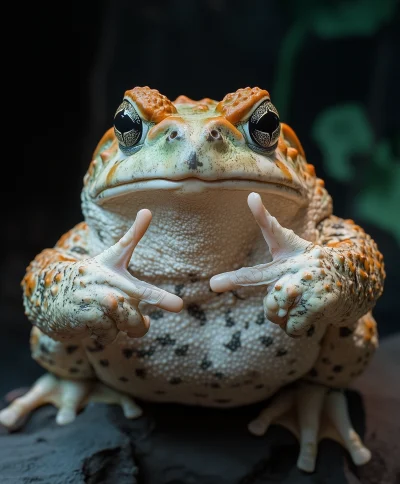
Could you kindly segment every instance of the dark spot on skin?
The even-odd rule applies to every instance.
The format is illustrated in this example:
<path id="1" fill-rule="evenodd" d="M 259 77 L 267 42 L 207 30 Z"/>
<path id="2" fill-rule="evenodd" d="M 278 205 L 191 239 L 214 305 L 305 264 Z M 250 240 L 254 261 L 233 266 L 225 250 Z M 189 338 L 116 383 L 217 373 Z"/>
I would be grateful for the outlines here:
<path id="1" fill-rule="evenodd" d="M 358 356 L 357 363 L 361 363 L 362 359 L 361 355 L 359 358 Z"/>
<path id="2" fill-rule="evenodd" d="M 104 350 L 104 346 L 96 341 L 95 341 L 93 345 L 94 346 L 88 346 L 86 347 L 87 351 L 92 352 L 90 353 L 100 352 Z"/>
<path id="3" fill-rule="evenodd" d="M 122 382 L 128 382 L 129 380 L 129 379 L 123 376 L 118 379 Z"/>
<path id="4" fill-rule="evenodd" d="M 214 377 L 219 378 L 217 379 L 222 379 L 224 378 L 224 374 L 221 372 L 216 372 L 215 374 L 214 372 Z"/>
<path id="5" fill-rule="evenodd" d="M 182 291 L 184 287 L 184 284 L 179 284 L 175 285 L 175 294 L 180 297 L 182 295 Z"/>
<path id="6" fill-rule="evenodd" d="M 231 315 L 231 311 L 230 309 L 226 311 L 225 314 L 226 327 L 231 327 L 235 325 L 236 324 L 234 320 Z"/>
<path id="7" fill-rule="evenodd" d="M 80 346 L 74 345 L 68 345 L 66 348 L 66 352 L 69 354 L 71 354 L 75 352 L 79 347 Z"/>
<path id="8" fill-rule="evenodd" d="M 200 365 L 200 367 L 202 370 L 206 370 L 211 367 L 213 363 L 205 356 L 201 362 Z"/>
<path id="9" fill-rule="evenodd" d="M 216 389 L 217 389 L 221 388 L 220 384 L 214 382 L 210 384 L 210 387 Z"/>
<path id="10" fill-rule="evenodd" d="M 326 364 L 330 364 L 331 362 L 329 358 L 325 357 L 324 357 L 321 359 L 322 363 Z"/>
<path id="11" fill-rule="evenodd" d="M 153 393 L 160 395 L 162 395 L 166 394 L 166 391 L 161 390 L 157 390 Z"/>
<path id="12" fill-rule="evenodd" d="M 69 373 L 74 374 L 78 373 L 79 371 L 79 369 L 74 367 L 72 367 L 69 369 Z"/>
<path id="13" fill-rule="evenodd" d="M 266 347 L 268 347 L 273 344 L 273 338 L 268 336 L 261 336 L 259 339 L 262 344 Z"/>
<path id="14" fill-rule="evenodd" d="M 161 344 L 162 346 L 173 345 L 175 344 L 176 340 L 176 339 L 171 338 L 170 334 L 165 334 L 164 336 L 158 337 L 156 338 L 157 342 Z"/>
<path id="15" fill-rule="evenodd" d="M 156 348 L 154 347 L 150 347 L 150 348 L 143 350 L 138 350 L 137 353 L 137 357 L 140 358 L 141 358 L 149 356 L 149 357 L 153 355 L 155 352 Z"/>
<path id="16" fill-rule="evenodd" d="M 109 361 L 106 359 L 103 359 L 99 360 L 100 365 L 104 367 L 108 367 L 109 365 Z"/>
<path id="17" fill-rule="evenodd" d="M 281 348 L 277 350 L 276 355 L 278 357 L 279 357 L 283 356 L 287 354 L 287 350 L 283 348 Z"/>
<path id="18" fill-rule="evenodd" d="M 206 315 L 203 309 L 197 304 L 193 303 L 188 305 L 187 310 L 189 314 L 190 315 L 195 318 L 199 320 L 201 325 L 204 325 L 207 320 Z"/>
<path id="19" fill-rule="evenodd" d="M 175 349 L 175 354 L 178 356 L 186 356 L 189 348 L 189 345 L 187 344 L 185 345 L 183 345 Z"/>
<path id="20" fill-rule="evenodd" d="M 343 366 L 341 365 L 336 365 L 333 367 L 333 371 L 336 373 L 342 372 L 343 368 Z"/>
<path id="21" fill-rule="evenodd" d="M 230 341 L 229 342 L 224 344 L 224 346 L 228 349 L 233 352 L 237 351 L 241 346 L 241 331 L 238 331 L 234 333 L 233 334 Z"/>
<path id="22" fill-rule="evenodd" d="M 131 358 L 134 353 L 134 350 L 129 348 L 125 348 L 122 351 L 122 355 L 123 353 L 124 357 L 128 359 Z"/>
<path id="23" fill-rule="evenodd" d="M 262 384 L 258 384 L 253 387 L 256 389 L 260 389 L 264 388 L 264 385 Z"/>
<path id="24" fill-rule="evenodd" d="M 318 375 L 318 373 L 316 369 L 314 368 L 312 368 L 309 373 L 309 376 L 313 377 L 317 377 Z"/>
<path id="25" fill-rule="evenodd" d="M 137 368 L 136 370 L 135 368 L 135 372 L 136 376 L 142 379 L 145 379 L 147 374 L 146 370 L 141 368 Z"/>
<path id="26" fill-rule="evenodd" d="M 95 231 L 97 232 L 98 237 L 101 242 L 105 242 L 104 241 L 103 235 L 101 230 L 99 230 Z"/>
<path id="27" fill-rule="evenodd" d="M 291 370 L 286 374 L 289 376 L 293 375 L 297 372 L 295 370 Z"/>
<path id="28" fill-rule="evenodd" d="M 265 317 L 263 312 L 262 312 L 260 313 L 259 313 L 255 321 L 255 322 L 257 325 L 261 325 L 265 324 Z"/>
<path id="29" fill-rule="evenodd" d="M 199 281 L 199 279 L 197 275 L 198 274 L 192 273 L 190 273 L 188 274 L 190 282 L 194 283 Z"/>
<path id="30" fill-rule="evenodd" d="M 71 251 L 79 254 L 84 255 L 88 254 L 88 252 L 87 250 L 83 248 L 78 246 L 75 246 L 71 248 Z"/>
<path id="31" fill-rule="evenodd" d="M 339 333 L 340 337 L 347 337 L 352 334 L 353 331 L 349 328 L 345 326 L 339 328 Z"/>
<path id="32" fill-rule="evenodd" d="M 187 161 L 186 162 L 188 165 L 189 169 L 195 170 L 199 167 L 198 166 L 202 167 L 202 163 L 198 161 L 198 158 L 196 152 L 193 151 L 189 156 Z"/>
<path id="33" fill-rule="evenodd" d="M 314 334 L 315 330 L 315 326 L 313 325 L 311 325 L 309 329 L 307 331 L 307 337 L 311 337 Z"/>
<path id="34" fill-rule="evenodd" d="M 176 385 L 182 383 L 182 379 L 178 377 L 174 377 L 170 379 L 169 382 L 172 385 Z"/>
<path id="35" fill-rule="evenodd" d="M 207 398 L 208 396 L 207 394 L 197 393 L 192 394 L 196 397 L 201 398 Z"/>
<path id="36" fill-rule="evenodd" d="M 45 354 L 49 354 L 50 352 L 48 348 L 42 343 L 40 343 L 39 347 L 41 352 Z"/>
<path id="37" fill-rule="evenodd" d="M 214 399 L 214 401 L 215 403 L 224 404 L 230 403 L 232 401 L 229 399 Z"/>
<path id="38" fill-rule="evenodd" d="M 164 312 L 161 310 L 155 310 L 150 313 L 149 312 L 149 317 L 154 320 L 157 320 L 164 317 Z"/>

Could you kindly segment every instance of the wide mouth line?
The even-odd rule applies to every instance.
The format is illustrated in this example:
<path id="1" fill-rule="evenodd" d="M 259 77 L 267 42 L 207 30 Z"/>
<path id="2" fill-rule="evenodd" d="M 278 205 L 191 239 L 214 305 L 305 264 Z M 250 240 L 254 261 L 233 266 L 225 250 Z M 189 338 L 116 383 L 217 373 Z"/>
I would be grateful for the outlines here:
<path id="1" fill-rule="evenodd" d="M 237 189 L 242 190 L 257 191 L 267 193 L 274 193 L 282 195 L 286 198 L 292 199 L 301 205 L 306 202 L 304 191 L 301 187 L 296 187 L 286 184 L 279 180 L 275 181 L 263 181 L 251 179 L 237 178 L 230 178 L 209 180 L 191 176 L 178 178 L 151 178 L 136 180 L 118 184 L 112 187 L 108 187 L 91 196 L 94 202 L 102 203 L 112 199 L 118 198 L 130 192 L 136 192 L 152 190 L 172 190 L 181 189 L 187 183 L 189 187 L 193 184 L 194 189 L 199 186 L 207 186 L 220 187 L 229 190 L 233 190 Z M 136 185 L 136 188 L 129 188 Z"/>
<path id="2" fill-rule="evenodd" d="M 101 190 L 93 196 L 98 197 L 102 193 L 109 190 L 124 186 L 146 183 L 147 182 L 165 182 L 173 184 L 173 183 L 186 182 L 199 182 L 207 184 L 219 184 L 227 182 L 228 183 L 234 182 L 253 183 L 286 187 L 300 193 L 302 192 L 299 188 L 288 183 L 285 183 L 281 180 L 271 181 L 267 181 L 251 178 L 241 178 L 237 177 L 227 178 L 209 179 L 191 176 L 184 176 L 177 178 L 166 178 L 162 177 L 137 179 L 132 181 L 123 182 L 110 187 L 105 188 Z"/>

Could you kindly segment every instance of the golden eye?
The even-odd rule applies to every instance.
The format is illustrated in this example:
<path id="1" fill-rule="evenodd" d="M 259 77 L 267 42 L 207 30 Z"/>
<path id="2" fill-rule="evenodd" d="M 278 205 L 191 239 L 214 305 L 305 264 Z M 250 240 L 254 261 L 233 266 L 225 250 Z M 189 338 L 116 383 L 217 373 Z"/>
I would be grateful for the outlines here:
<path id="1" fill-rule="evenodd" d="M 248 131 L 252 141 L 260 147 L 269 151 L 275 149 L 280 133 L 280 122 L 278 113 L 274 105 L 268 99 L 258 106 L 251 116 L 248 122 Z"/>
<path id="2" fill-rule="evenodd" d="M 122 150 L 135 146 L 141 139 L 143 128 L 142 120 L 132 105 L 128 101 L 124 101 L 117 109 L 114 119 L 114 131 Z"/>

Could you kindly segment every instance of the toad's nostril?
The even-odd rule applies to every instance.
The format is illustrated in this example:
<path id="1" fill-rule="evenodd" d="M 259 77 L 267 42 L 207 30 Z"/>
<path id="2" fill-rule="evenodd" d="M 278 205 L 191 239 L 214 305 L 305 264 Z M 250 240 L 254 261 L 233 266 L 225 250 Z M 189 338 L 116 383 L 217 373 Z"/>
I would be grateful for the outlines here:
<path id="1" fill-rule="evenodd" d="M 220 133 L 217 129 L 213 129 L 210 131 L 210 135 L 212 139 L 217 140 L 221 140 L 222 138 L 221 134 Z"/>

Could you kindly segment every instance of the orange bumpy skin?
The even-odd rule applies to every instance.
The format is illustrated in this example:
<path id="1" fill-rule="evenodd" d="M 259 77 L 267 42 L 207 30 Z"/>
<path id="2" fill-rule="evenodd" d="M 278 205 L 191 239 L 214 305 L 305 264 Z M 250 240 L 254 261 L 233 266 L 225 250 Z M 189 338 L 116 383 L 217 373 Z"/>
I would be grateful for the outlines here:
<path id="1" fill-rule="evenodd" d="M 88 228 L 86 222 L 81 222 L 61 237 L 53 249 L 46 249 L 37 256 L 29 265 L 22 284 L 26 314 L 35 324 L 38 328 L 42 328 L 50 335 L 56 319 L 57 335 L 61 328 L 59 339 L 62 339 L 62 327 L 66 327 L 66 339 L 68 339 L 70 322 L 58 318 L 56 302 L 60 292 L 70 288 L 72 271 L 76 267 L 75 263 L 88 257 Z"/>
<path id="2" fill-rule="evenodd" d="M 175 106 L 163 95 L 159 93 L 159 91 L 150 88 L 146 86 L 147 87 L 136 87 L 133 89 L 125 92 L 125 98 L 131 99 L 137 106 L 142 117 L 148 121 L 158 123 L 166 117 L 176 113 L 177 112 Z"/>
<path id="3" fill-rule="evenodd" d="M 320 232 L 320 236 L 319 243 L 326 248 L 332 248 L 332 254 L 337 266 L 342 267 L 341 271 L 346 277 L 350 284 L 349 292 L 355 295 L 356 299 L 356 306 L 360 308 L 361 314 L 366 313 L 366 310 L 371 308 L 368 301 L 376 301 L 383 292 L 383 283 L 385 276 L 383 257 L 379 251 L 376 244 L 371 238 L 362 228 L 355 224 L 353 220 L 344 220 L 334 216 L 333 215 L 319 224 L 318 228 Z M 336 286 L 341 287 L 339 282 Z"/>
<path id="4" fill-rule="evenodd" d="M 231 93 L 225 96 L 223 100 L 216 105 L 216 111 L 220 113 L 229 121 L 233 124 L 237 123 L 248 114 L 255 104 L 265 98 L 269 98 L 269 94 L 267 91 L 257 88 L 251 88 L 247 87 L 247 88 L 237 90 L 235 93 Z"/>
<path id="5" fill-rule="evenodd" d="M 261 435 L 276 415 L 294 403 L 299 407 L 300 431 L 305 431 L 311 440 L 302 442 L 298 466 L 308 471 L 313 469 L 318 428 L 309 429 L 324 407 L 337 429 L 346 429 L 342 437 L 356 464 L 368 461 L 368 452 L 353 435 L 342 397 L 328 395 L 325 388 L 343 388 L 364 369 L 377 346 L 376 324 L 370 312 L 382 292 L 385 274 L 382 256 L 373 240 L 355 223 L 332 216 L 332 200 L 313 166 L 307 162 L 303 148 L 292 128 L 280 121 L 267 91 L 249 87 L 230 94 L 219 102 L 206 98 L 196 101 L 181 95 L 173 102 L 148 86 L 125 91 L 123 110 L 117 110 L 118 140 L 110 127 L 96 147 L 83 183 L 82 206 L 85 220 L 62 237 L 53 249 L 46 249 L 30 264 L 23 282 L 25 312 L 36 327 L 31 341 L 33 357 L 53 374 L 78 380 L 94 377 L 117 391 L 150 400 L 222 407 L 242 405 L 266 399 L 292 383 L 307 379 L 319 384 L 299 393 L 284 393 L 283 401 L 278 400 L 270 417 L 265 412 L 249 429 Z M 9 426 L 11 416 L 0 417 Z"/>

